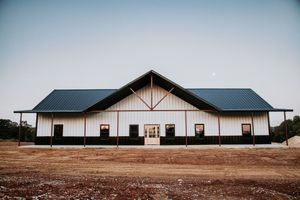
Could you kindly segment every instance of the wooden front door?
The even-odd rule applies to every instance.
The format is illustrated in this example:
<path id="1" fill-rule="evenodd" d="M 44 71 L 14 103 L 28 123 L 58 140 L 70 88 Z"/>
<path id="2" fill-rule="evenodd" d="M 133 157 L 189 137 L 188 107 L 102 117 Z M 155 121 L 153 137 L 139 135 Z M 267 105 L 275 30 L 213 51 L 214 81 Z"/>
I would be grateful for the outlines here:
<path id="1" fill-rule="evenodd" d="M 160 126 L 156 124 L 148 124 L 144 126 L 145 140 L 145 145 L 159 145 L 160 143 Z"/>

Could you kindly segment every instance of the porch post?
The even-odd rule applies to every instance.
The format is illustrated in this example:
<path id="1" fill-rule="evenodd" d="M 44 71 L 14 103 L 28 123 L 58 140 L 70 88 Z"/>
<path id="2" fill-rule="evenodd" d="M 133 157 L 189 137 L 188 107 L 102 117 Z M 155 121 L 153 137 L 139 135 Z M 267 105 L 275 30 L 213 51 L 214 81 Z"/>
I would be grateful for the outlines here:
<path id="1" fill-rule="evenodd" d="M 119 148 L 119 111 L 117 111 L 117 148 Z"/>
<path id="2" fill-rule="evenodd" d="M 20 114 L 19 130 L 19 134 L 18 138 L 19 136 L 18 146 L 22 145 L 21 144 L 21 134 L 22 120 L 22 111 Z"/>
<path id="3" fill-rule="evenodd" d="M 220 112 L 218 112 L 218 136 L 219 142 L 219 146 L 221 146 L 221 139 L 220 132 L 221 134 L 220 129 Z"/>
<path id="4" fill-rule="evenodd" d="M 268 119 L 268 127 L 269 135 L 271 138 L 271 133 L 270 120 L 269 111 L 267 115 Z"/>
<path id="5" fill-rule="evenodd" d="M 84 148 L 86 145 L 86 113 L 84 113 Z"/>
<path id="6" fill-rule="evenodd" d="M 188 144 L 187 137 L 187 112 L 185 109 L 185 140 L 186 146 L 187 148 L 187 142 Z"/>
<path id="7" fill-rule="evenodd" d="M 288 147 L 288 129 L 286 117 L 286 111 L 284 111 L 284 115 L 285 129 L 285 134 L 286 144 Z"/>
<path id="8" fill-rule="evenodd" d="M 38 125 L 38 113 L 36 113 L 36 126 L 35 133 L 35 137 L 37 137 L 37 133 Z"/>
<path id="9" fill-rule="evenodd" d="M 252 135 L 253 139 L 253 146 L 255 146 L 255 137 L 254 124 L 253 115 L 253 111 L 251 114 L 252 130 L 253 136 Z"/>
<path id="10" fill-rule="evenodd" d="M 153 110 L 153 77 L 151 74 L 151 81 L 150 85 L 151 89 L 151 110 Z"/>
<path id="11" fill-rule="evenodd" d="M 52 148 L 52 141 L 53 143 L 52 139 L 53 141 L 52 135 L 53 137 L 53 113 L 51 113 L 51 132 L 50 141 L 50 145 Z"/>

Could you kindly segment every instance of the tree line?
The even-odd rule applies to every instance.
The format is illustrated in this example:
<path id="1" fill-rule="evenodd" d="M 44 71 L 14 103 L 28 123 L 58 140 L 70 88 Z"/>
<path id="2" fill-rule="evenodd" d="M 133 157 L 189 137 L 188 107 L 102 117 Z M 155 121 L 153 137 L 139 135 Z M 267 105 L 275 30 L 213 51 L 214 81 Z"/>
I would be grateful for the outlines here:
<path id="1" fill-rule="evenodd" d="M 285 141 L 285 135 L 286 130 L 285 121 L 282 121 L 279 126 L 271 127 L 271 133 L 272 141 L 275 142 L 281 142 Z M 294 116 L 293 119 L 290 119 L 286 120 L 288 129 L 288 138 L 290 138 L 296 135 L 300 136 L 300 116 L 298 115 L 296 116 Z"/>
<path id="2" fill-rule="evenodd" d="M 18 139 L 19 137 L 19 123 L 11 121 L 12 120 L 6 119 L 0 119 L 0 139 Z M 22 121 L 21 128 L 21 141 L 31 142 L 34 141 L 35 135 L 35 127 L 33 127 L 25 121 Z"/>
<path id="3" fill-rule="evenodd" d="M 19 135 L 19 124 L 8 119 L 0 119 L 0 139 L 18 139 Z M 298 115 L 293 117 L 293 119 L 288 119 L 286 122 L 287 122 L 288 130 L 288 138 L 290 138 L 296 135 L 300 135 L 300 115 L 299 117 Z M 35 127 L 33 127 L 26 122 L 28 121 L 24 121 L 22 122 L 21 131 L 21 141 L 34 141 L 35 135 Z M 283 122 L 285 121 L 281 122 L 279 126 L 271 127 L 271 138 L 273 142 L 281 142 L 285 141 L 285 122 Z"/>

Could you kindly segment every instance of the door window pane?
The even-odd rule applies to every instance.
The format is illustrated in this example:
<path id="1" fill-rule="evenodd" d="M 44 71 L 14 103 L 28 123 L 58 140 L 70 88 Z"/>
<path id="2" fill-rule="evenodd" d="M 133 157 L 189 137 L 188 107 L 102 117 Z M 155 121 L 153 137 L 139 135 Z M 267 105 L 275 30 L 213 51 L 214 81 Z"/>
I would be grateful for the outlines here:
<path id="1" fill-rule="evenodd" d="M 109 137 L 109 124 L 101 124 L 100 127 L 100 137 L 104 137 L 105 138 Z"/>
<path id="2" fill-rule="evenodd" d="M 251 136 L 251 124 L 242 124 L 242 135 L 245 136 Z"/>
<path id="3" fill-rule="evenodd" d="M 166 137 L 174 137 L 175 135 L 175 124 L 166 124 Z"/>
<path id="4" fill-rule="evenodd" d="M 195 124 L 195 136 L 198 137 L 204 137 L 204 124 Z"/>

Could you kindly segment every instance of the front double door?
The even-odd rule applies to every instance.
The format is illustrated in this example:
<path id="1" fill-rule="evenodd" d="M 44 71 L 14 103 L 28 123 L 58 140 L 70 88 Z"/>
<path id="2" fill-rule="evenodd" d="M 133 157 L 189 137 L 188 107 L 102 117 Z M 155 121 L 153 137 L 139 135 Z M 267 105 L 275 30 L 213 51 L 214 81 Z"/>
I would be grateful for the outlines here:
<path id="1" fill-rule="evenodd" d="M 144 125 L 144 131 L 145 145 L 159 145 L 160 143 L 160 126 L 156 124 L 146 124 L 148 125 Z"/>

